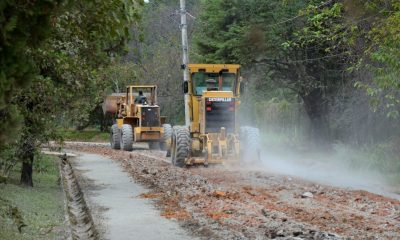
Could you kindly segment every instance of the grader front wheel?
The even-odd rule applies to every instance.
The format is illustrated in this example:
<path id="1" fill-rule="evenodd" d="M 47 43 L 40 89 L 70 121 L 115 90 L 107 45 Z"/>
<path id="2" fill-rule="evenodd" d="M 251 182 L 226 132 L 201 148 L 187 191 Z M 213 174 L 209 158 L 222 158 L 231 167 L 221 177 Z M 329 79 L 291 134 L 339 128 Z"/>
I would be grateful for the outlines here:
<path id="1" fill-rule="evenodd" d="M 185 127 L 181 126 L 177 126 L 173 128 L 172 140 L 171 151 L 171 157 L 172 163 L 174 166 L 181 167 L 185 167 L 185 159 L 190 155 L 191 141 L 190 134 L 189 130 Z"/>

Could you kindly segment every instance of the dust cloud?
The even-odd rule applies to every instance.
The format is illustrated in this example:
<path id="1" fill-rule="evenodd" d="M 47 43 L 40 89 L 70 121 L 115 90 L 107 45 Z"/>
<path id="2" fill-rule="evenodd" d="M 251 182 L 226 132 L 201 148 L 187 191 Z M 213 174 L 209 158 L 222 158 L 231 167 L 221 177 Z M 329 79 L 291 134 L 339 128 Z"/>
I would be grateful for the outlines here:
<path id="1" fill-rule="evenodd" d="M 329 153 L 320 152 L 316 153 L 297 153 L 287 148 L 286 151 L 278 150 L 263 150 L 261 156 L 262 163 L 264 171 L 296 177 L 326 185 L 337 187 L 347 188 L 357 190 L 364 190 L 400 200 L 400 193 L 393 187 L 389 184 L 387 179 L 384 174 L 374 171 L 359 168 L 357 169 L 351 165 L 350 156 L 341 156 L 341 154 L 329 152 Z"/>
<path id="2" fill-rule="evenodd" d="M 298 100 L 287 101 L 272 97 L 274 93 L 266 93 L 257 99 L 256 94 L 244 94 L 242 106 L 239 111 L 240 126 L 259 126 L 261 139 L 261 157 L 263 171 L 296 177 L 326 185 L 367 191 L 398 199 L 400 199 L 400 173 L 396 170 L 400 166 L 398 159 L 400 136 L 397 132 L 398 126 L 398 121 L 389 119 L 384 115 L 370 112 L 367 99 L 361 103 L 350 100 L 346 109 L 352 109 L 346 112 L 346 126 L 343 122 L 343 113 L 333 108 L 327 116 L 330 128 L 336 127 L 335 134 L 328 143 L 328 150 L 322 150 L 327 146 L 318 146 L 319 142 L 311 136 L 312 124 L 307 113 L 301 103 L 293 103 Z M 249 86 L 257 86 L 257 82 L 262 81 L 263 76 L 257 76 L 254 71 L 248 71 Z M 351 96 L 360 101 L 360 92 Z M 247 168 L 260 170 L 248 163 Z M 397 146 L 397 151 L 387 152 L 394 148 L 389 146 Z M 390 140 L 397 136 L 398 143 Z M 248 92 L 256 92 L 256 89 L 249 89 Z M 379 144 L 386 147 L 381 149 Z"/>

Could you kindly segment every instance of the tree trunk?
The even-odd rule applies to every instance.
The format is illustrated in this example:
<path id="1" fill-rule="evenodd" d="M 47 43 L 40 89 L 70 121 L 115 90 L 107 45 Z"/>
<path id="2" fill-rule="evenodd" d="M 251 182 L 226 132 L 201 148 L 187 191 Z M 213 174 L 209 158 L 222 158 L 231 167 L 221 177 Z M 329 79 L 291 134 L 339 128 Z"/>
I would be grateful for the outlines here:
<path id="1" fill-rule="evenodd" d="M 311 140 L 315 146 L 327 150 L 331 149 L 330 129 L 328 119 L 328 102 L 326 98 L 325 98 L 321 89 L 315 89 L 309 93 L 310 94 L 302 95 L 301 96 L 304 102 L 306 112 L 309 117 L 311 125 L 310 134 Z"/>
<path id="2" fill-rule="evenodd" d="M 32 180 L 33 167 L 34 153 L 32 152 L 30 152 L 26 154 L 26 158 L 24 159 L 23 159 L 21 172 L 21 176 L 20 183 L 27 186 L 33 187 L 33 178 Z"/>

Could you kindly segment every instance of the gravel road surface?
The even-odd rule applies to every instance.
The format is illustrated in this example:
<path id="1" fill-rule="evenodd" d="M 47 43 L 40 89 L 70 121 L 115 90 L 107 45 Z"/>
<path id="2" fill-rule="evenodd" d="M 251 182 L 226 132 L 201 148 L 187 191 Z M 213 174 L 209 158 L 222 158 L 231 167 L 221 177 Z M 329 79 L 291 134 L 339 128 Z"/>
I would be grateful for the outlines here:
<path id="1" fill-rule="evenodd" d="M 202 167 L 178 168 L 171 165 L 162 151 L 151 151 L 142 146 L 137 146 L 134 151 L 128 152 L 110 149 L 107 145 L 98 144 L 68 143 L 66 147 L 81 151 L 95 153 L 109 157 L 122 166 L 136 182 L 143 184 L 151 190 L 141 197 L 152 199 L 161 212 L 161 216 L 170 219 L 175 219 L 185 228 L 193 234 L 204 239 L 308 239 L 312 240 L 333 239 L 400 239 L 400 200 L 361 190 L 335 187 L 290 176 L 229 165 L 218 165 L 207 168 Z"/>

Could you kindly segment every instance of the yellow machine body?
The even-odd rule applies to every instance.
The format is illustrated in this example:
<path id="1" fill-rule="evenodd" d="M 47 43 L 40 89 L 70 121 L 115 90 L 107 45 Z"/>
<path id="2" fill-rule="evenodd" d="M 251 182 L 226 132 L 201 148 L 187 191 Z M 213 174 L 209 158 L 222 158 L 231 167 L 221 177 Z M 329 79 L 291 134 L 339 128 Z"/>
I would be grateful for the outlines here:
<path id="1" fill-rule="evenodd" d="M 131 85 L 126 87 L 126 91 L 125 94 L 114 94 L 107 97 L 103 105 L 103 111 L 117 115 L 116 124 L 120 130 L 124 124 L 128 124 L 132 126 L 133 136 L 133 142 L 143 142 L 160 141 L 164 134 L 164 129 L 161 125 L 165 123 L 166 117 L 160 115 L 160 109 L 157 103 L 157 85 Z M 139 96 L 139 91 L 143 92 L 147 102 L 138 103 L 135 99 Z"/>
<path id="2" fill-rule="evenodd" d="M 234 161 L 239 159 L 240 155 L 240 145 L 238 137 L 238 125 L 237 108 L 240 103 L 239 99 L 240 95 L 240 65 L 234 64 L 188 64 L 190 78 L 188 84 L 189 106 L 190 124 L 189 128 L 191 139 L 191 150 L 190 154 L 185 161 L 186 165 L 201 163 L 205 164 L 212 163 L 221 163 L 227 160 Z"/>

